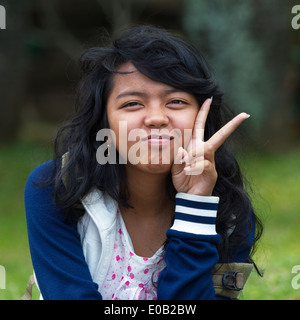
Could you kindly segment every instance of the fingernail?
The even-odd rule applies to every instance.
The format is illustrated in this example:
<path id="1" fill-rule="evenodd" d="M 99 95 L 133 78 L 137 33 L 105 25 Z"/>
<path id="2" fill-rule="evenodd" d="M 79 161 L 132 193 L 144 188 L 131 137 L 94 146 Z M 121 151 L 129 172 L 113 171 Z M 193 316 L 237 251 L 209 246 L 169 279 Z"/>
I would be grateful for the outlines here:
<path id="1" fill-rule="evenodd" d="M 213 96 L 211 96 L 211 104 L 213 100 Z"/>
<path id="2" fill-rule="evenodd" d="M 182 164 L 186 162 L 184 161 L 186 160 L 182 159 L 179 161 L 181 165 Z"/>
<path id="3" fill-rule="evenodd" d="M 185 171 L 190 170 L 190 168 L 192 167 L 188 166 L 184 168 Z"/>
<path id="4" fill-rule="evenodd" d="M 250 114 L 247 114 L 247 120 L 250 116 Z"/>

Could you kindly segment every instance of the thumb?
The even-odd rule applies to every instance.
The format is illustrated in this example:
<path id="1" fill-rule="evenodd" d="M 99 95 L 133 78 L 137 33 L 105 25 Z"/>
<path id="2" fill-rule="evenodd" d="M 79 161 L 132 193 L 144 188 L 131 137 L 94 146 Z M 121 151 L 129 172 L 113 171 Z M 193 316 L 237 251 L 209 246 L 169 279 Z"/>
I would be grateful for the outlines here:
<path id="1" fill-rule="evenodd" d="M 176 155 L 174 159 L 174 162 L 172 166 L 171 171 L 172 176 L 174 176 L 180 174 L 183 170 L 187 161 L 188 157 L 188 153 L 184 148 L 180 147 L 179 147 Z"/>

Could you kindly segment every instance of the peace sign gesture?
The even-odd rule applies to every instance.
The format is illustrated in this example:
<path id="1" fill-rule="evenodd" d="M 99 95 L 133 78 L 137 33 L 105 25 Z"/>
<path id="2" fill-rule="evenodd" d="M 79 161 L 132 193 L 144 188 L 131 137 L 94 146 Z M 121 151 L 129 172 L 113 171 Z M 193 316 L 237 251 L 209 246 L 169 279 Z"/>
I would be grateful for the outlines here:
<path id="1" fill-rule="evenodd" d="M 214 134 L 209 140 L 204 142 L 204 130 L 207 117 L 210 107 L 212 99 L 207 99 L 203 104 L 200 109 L 196 119 L 191 140 L 186 150 L 181 147 L 179 148 L 171 170 L 173 184 L 177 192 L 181 192 L 205 196 L 211 196 L 217 179 L 217 172 L 215 166 L 215 162 L 214 155 L 216 151 L 244 120 L 250 117 L 245 113 L 241 113 L 235 117 Z"/>

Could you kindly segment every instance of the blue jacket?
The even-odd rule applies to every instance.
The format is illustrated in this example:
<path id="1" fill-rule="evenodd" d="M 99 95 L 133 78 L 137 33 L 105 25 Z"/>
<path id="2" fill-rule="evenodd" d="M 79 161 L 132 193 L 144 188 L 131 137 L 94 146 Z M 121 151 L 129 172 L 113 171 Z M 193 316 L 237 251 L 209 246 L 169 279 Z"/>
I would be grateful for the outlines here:
<path id="1" fill-rule="evenodd" d="M 76 299 L 102 300 L 102 294 L 98 291 L 106 274 L 110 261 L 111 244 L 113 246 L 115 215 L 117 204 L 110 198 L 95 190 L 82 200 L 86 213 L 79 221 L 77 225 L 68 225 L 65 221 L 63 212 L 54 202 L 53 186 L 40 187 L 35 183 L 41 183 L 50 177 L 54 164 L 50 161 L 39 166 L 30 174 L 25 187 L 25 204 L 30 250 L 35 274 L 43 299 L 52 299 L 59 300 Z M 157 292 L 158 298 L 164 300 L 190 299 L 194 300 L 203 299 L 223 299 L 216 295 L 213 286 L 211 270 L 219 260 L 217 248 L 221 240 L 215 229 L 218 201 L 218 197 L 204 197 L 179 193 L 176 196 L 176 204 L 174 225 L 167 231 L 168 243 L 165 254 L 166 267 L 159 276 Z M 244 245 L 237 250 L 233 262 L 245 262 L 249 255 L 254 239 L 255 224 L 252 222 L 252 229 L 243 231 L 249 235 Z"/>

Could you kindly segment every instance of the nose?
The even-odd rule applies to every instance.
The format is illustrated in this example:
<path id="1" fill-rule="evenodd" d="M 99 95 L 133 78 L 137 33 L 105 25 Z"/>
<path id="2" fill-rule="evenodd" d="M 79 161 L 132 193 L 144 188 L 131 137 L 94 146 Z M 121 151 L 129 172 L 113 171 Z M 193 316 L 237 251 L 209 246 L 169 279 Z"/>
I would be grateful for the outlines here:
<path id="1" fill-rule="evenodd" d="M 144 124 L 148 127 L 159 128 L 167 126 L 169 123 L 169 119 L 165 112 L 164 107 L 158 106 L 153 106 L 148 109 L 144 120 Z"/>

